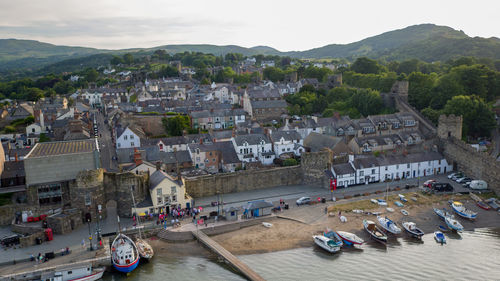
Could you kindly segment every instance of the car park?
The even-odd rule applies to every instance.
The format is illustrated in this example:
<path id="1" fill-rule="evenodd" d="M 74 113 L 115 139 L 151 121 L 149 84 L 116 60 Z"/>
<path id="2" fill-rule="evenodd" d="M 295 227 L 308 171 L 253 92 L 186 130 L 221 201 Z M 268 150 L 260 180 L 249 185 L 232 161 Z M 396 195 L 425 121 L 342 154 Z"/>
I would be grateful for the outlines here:
<path id="1" fill-rule="evenodd" d="M 311 202 L 311 198 L 309 197 L 303 197 L 299 198 L 296 202 L 298 206 L 299 205 L 310 204 Z"/>
<path id="2" fill-rule="evenodd" d="M 433 184 L 432 182 L 431 189 L 435 192 L 446 192 L 453 191 L 453 187 L 451 184 L 447 183 L 434 182 Z"/>

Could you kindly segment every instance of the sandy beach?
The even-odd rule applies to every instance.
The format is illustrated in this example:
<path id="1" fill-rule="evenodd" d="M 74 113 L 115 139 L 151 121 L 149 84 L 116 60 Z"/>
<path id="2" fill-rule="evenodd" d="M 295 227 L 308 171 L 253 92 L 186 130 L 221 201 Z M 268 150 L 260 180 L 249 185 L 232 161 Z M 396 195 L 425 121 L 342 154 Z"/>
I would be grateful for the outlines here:
<path id="1" fill-rule="evenodd" d="M 322 232 L 327 228 L 352 232 L 369 242 L 369 237 L 362 226 L 362 221 L 366 219 L 376 221 L 376 215 L 357 214 L 350 211 L 353 207 L 365 211 L 380 212 L 399 224 L 406 220 L 415 222 L 424 232 L 429 233 L 437 230 L 437 225 L 446 225 L 433 211 L 434 207 L 451 209 L 447 202 L 451 198 L 461 201 L 468 208 L 478 212 L 478 218 L 474 221 L 459 219 L 466 230 L 471 230 L 475 228 L 492 227 L 500 227 L 500 216 L 498 212 L 480 209 L 468 195 L 423 195 L 419 193 L 417 197 L 417 202 L 410 201 L 402 208 L 395 206 L 394 201 L 397 197 L 388 198 L 389 207 L 395 208 L 395 212 L 387 212 L 385 207 L 380 207 L 366 200 L 344 204 L 339 204 L 329 207 L 330 215 L 324 214 L 324 209 L 318 208 L 318 220 L 311 224 L 307 224 L 287 219 L 278 218 L 270 221 L 273 225 L 270 229 L 260 225 L 252 226 L 235 231 L 214 236 L 211 237 L 235 255 L 270 252 L 290 249 L 300 247 L 314 246 L 311 236 Z M 342 210 L 342 214 L 347 218 L 347 222 L 341 223 L 338 217 L 338 210 Z M 404 209 L 409 212 L 409 216 L 404 216 L 399 210 Z M 400 236 L 407 235 L 403 232 Z"/>

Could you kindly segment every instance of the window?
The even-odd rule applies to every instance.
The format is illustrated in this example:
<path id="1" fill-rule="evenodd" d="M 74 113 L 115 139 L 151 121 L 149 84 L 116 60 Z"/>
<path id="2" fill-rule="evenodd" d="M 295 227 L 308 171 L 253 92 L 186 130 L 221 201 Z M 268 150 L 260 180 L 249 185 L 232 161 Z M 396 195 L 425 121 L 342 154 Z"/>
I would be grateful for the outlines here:
<path id="1" fill-rule="evenodd" d="M 372 169 L 372 175 L 375 174 L 375 169 Z"/>
<path id="2" fill-rule="evenodd" d="M 215 162 L 217 160 L 214 158 L 213 157 L 212 162 Z"/>
<path id="3" fill-rule="evenodd" d="M 121 146 L 120 142 L 119 144 L 118 142 L 117 147 L 120 148 Z"/>
<path id="4" fill-rule="evenodd" d="M 34 133 L 35 132 L 35 128 L 32 128 L 32 132 Z"/>
<path id="5" fill-rule="evenodd" d="M 171 194 L 176 194 L 176 186 L 172 186 L 171 189 Z"/>
<path id="6" fill-rule="evenodd" d="M 134 139 L 134 135 L 130 135 L 130 139 Z"/>
<path id="7" fill-rule="evenodd" d="M 173 195 L 172 198 L 172 202 L 176 202 L 176 195 Z"/>
<path id="8" fill-rule="evenodd" d="M 124 135 L 124 140 L 127 140 L 128 138 L 128 136 L 126 135 Z"/>
<path id="9" fill-rule="evenodd" d="M 354 180 L 350 180 L 350 184 L 353 185 L 354 184 Z"/>
<path id="10" fill-rule="evenodd" d="M 243 152 L 243 149 L 240 149 L 240 154 L 244 153 Z"/>
<path id="11" fill-rule="evenodd" d="M 386 172 L 388 169 L 387 165 L 385 168 Z"/>
<path id="12" fill-rule="evenodd" d="M 264 152 L 264 147 L 262 147 L 262 152 Z"/>
<path id="13" fill-rule="evenodd" d="M 157 195 L 160 196 L 162 195 L 162 188 L 157 188 Z"/>
<path id="14" fill-rule="evenodd" d="M 364 171 L 360 171 L 359 174 L 359 176 L 364 176 Z"/>
<path id="15" fill-rule="evenodd" d="M 396 165 L 396 169 L 399 169 L 399 165 Z"/>
<path id="16" fill-rule="evenodd" d="M 132 145 L 130 146 L 134 146 L 134 142 L 129 143 Z"/>
<path id="17" fill-rule="evenodd" d="M 286 149 L 282 148 L 282 152 L 286 151 L 284 150 Z"/>
<path id="18" fill-rule="evenodd" d="M 162 199 L 162 197 L 157 197 L 157 204 L 159 205 L 163 204 Z"/>
<path id="19" fill-rule="evenodd" d="M 438 160 L 438 164 L 441 165 L 441 160 Z"/>
<path id="20" fill-rule="evenodd" d="M 431 165 L 431 161 L 428 161 L 428 165 L 430 166 Z"/>
<path id="21" fill-rule="evenodd" d="M 407 168 L 410 168 L 410 164 L 407 164 Z"/>

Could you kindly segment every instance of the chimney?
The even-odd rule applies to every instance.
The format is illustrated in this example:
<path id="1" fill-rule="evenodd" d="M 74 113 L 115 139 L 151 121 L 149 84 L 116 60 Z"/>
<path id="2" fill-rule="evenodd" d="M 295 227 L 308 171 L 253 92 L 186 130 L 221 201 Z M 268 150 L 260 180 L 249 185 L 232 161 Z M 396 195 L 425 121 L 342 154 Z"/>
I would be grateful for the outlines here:
<path id="1" fill-rule="evenodd" d="M 204 138 L 200 137 L 199 142 L 201 144 L 203 144 L 203 139 Z"/>
<path id="2" fill-rule="evenodd" d="M 16 151 L 15 156 L 15 162 L 18 162 L 18 154 Z"/>
<path id="3" fill-rule="evenodd" d="M 157 162 L 156 163 L 156 169 L 157 171 L 161 170 L 161 162 L 159 161 Z"/>
<path id="4" fill-rule="evenodd" d="M 232 133 L 232 134 L 233 139 L 236 135 L 236 130 L 233 126 Z"/>
<path id="5" fill-rule="evenodd" d="M 136 147 L 135 149 L 134 147 L 134 163 L 135 163 L 137 167 L 138 166 L 143 163 L 142 160 L 141 154 Z"/>

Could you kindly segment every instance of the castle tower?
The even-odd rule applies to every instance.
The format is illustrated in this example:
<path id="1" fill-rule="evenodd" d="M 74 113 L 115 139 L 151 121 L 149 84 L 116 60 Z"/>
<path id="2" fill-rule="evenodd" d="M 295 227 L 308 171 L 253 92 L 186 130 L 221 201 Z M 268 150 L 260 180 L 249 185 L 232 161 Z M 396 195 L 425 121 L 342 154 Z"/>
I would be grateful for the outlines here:
<path id="1" fill-rule="evenodd" d="M 444 115 L 440 115 L 438 122 L 438 127 L 437 129 L 438 137 L 441 138 L 445 139 L 450 137 L 454 137 L 458 139 L 461 139 L 462 135 L 462 129 L 463 117 L 461 116 L 456 116 L 452 114 L 448 116 Z"/>

